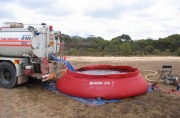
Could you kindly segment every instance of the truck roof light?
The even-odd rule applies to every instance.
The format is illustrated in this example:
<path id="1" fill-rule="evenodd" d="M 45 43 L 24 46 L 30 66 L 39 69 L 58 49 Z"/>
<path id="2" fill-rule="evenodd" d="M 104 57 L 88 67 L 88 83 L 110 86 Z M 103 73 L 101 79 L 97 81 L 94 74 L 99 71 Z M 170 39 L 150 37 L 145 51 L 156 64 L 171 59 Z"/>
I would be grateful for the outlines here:
<path id="1" fill-rule="evenodd" d="M 53 26 L 49 26 L 49 30 L 52 31 L 53 31 Z"/>

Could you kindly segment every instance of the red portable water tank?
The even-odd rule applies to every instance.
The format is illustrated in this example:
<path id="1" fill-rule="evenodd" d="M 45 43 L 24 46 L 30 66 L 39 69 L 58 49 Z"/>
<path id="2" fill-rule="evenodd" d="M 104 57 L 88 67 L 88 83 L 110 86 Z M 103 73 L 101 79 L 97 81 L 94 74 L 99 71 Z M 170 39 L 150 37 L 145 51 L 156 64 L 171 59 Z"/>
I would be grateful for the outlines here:
<path id="1" fill-rule="evenodd" d="M 96 65 L 94 66 L 88 66 L 80 68 L 75 71 L 71 71 L 67 70 L 67 72 L 57 81 L 56 86 L 57 89 L 62 92 L 69 95 L 84 98 L 91 98 L 116 99 L 120 99 L 143 94 L 147 92 L 148 88 L 148 84 L 139 72 L 139 70 L 130 66 L 122 66 L 102 65 Z"/>

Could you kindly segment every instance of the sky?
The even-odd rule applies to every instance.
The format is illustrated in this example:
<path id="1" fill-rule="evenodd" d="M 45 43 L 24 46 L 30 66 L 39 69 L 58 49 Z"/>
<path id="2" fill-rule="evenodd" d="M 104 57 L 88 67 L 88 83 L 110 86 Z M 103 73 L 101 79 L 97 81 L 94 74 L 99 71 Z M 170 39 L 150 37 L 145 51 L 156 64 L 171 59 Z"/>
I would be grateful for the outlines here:
<path id="1" fill-rule="evenodd" d="M 37 24 L 46 23 L 53 26 L 55 30 L 60 31 L 71 36 L 76 36 L 87 37 L 90 35 L 99 36 L 107 40 L 110 40 L 115 37 L 119 36 L 123 34 L 127 34 L 134 40 L 151 38 L 154 39 L 163 38 L 173 34 L 177 34 L 180 33 L 180 0 L 0 0 L 0 26 L 3 26 L 3 23 L 8 21 L 11 22 L 21 22 L 27 24 Z"/>

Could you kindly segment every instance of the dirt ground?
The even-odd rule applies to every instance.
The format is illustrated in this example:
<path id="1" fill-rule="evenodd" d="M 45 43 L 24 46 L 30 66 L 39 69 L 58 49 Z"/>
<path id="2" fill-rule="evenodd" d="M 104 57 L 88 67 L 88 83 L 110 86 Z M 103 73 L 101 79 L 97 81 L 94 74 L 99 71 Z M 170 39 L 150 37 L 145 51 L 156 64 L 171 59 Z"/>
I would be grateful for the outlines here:
<path id="1" fill-rule="evenodd" d="M 45 89 L 42 82 L 38 81 L 34 81 L 19 86 L 15 88 L 11 89 L 6 89 L 0 88 L 0 118 L 50 118 L 48 117 L 55 118 L 101 118 L 145 118 L 176 118 L 180 117 L 180 95 L 172 94 L 160 91 L 154 91 L 154 92 L 131 98 L 121 100 L 120 102 L 113 103 L 109 103 L 101 106 L 93 107 L 72 99 L 61 94 L 57 92 L 50 91 Z M 144 76 L 149 73 L 143 70 L 152 70 L 159 71 L 163 64 L 168 64 L 172 65 L 173 69 L 173 75 L 180 75 L 180 57 L 67 57 L 67 58 L 75 68 L 90 65 L 104 64 L 119 65 L 128 65 L 139 68 L 141 72 Z M 159 85 L 163 88 L 170 89 L 176 87 L 167 85 Z M 151 78 L 156 79 L 160 76 L 157 75 Z"/>

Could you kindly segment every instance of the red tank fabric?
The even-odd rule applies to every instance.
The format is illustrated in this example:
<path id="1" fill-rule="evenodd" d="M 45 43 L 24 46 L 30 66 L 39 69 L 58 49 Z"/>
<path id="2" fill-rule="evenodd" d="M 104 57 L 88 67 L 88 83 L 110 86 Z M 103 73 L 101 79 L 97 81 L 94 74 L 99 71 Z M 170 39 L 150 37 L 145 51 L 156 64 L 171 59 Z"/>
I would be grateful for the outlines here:
<path id="1" fill-rule="evenodd" d="M 102 65 L 95 65 L 93 66 L 88 66 L 80 68 L 73 72 L 73 71 L 66 70 L 68 71 L 57 81 L 56 86 L 56 88 L 60 91 L 66 94 L 73 96 L 85 98 L 93 98 L 114 99 L 120 99 L 143 94 L 147 92 L 148 88 L 148 84 L 139 72 L 139 70 L 130 66 L 122 66 Z M 79 73 L 80 71 L 89 70 L 94 70 L 92 69 L 114 70 L 121 71 L 125 71 L 128 73 L 119 74 L 99 75 L 91 75 L 87 74 Z"/>

